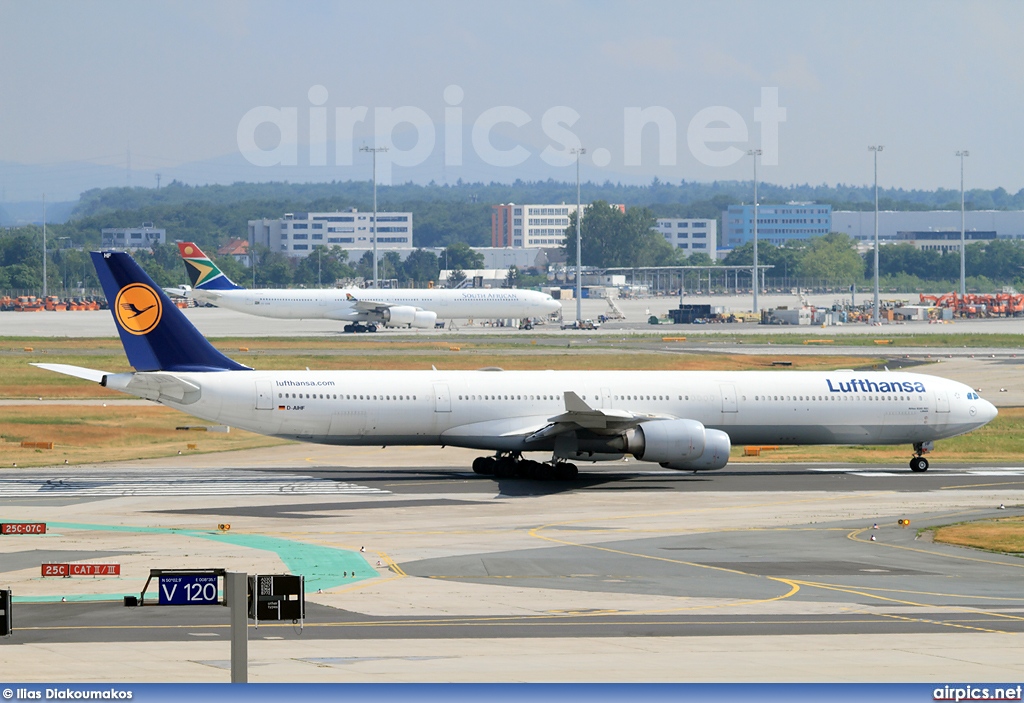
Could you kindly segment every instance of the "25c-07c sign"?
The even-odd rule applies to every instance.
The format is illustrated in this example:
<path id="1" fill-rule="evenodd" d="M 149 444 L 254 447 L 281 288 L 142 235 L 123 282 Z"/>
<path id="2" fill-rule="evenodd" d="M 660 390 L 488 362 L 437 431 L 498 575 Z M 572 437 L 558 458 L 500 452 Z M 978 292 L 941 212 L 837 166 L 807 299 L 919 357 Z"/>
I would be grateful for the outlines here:
<path id="1" fill-rule="evenodd" d="M 173 575 L 160 575 L 158 581 L 159 605 L 211 605 L 218 604 L 218 576 L 211 574 L 177 574 Z"/>

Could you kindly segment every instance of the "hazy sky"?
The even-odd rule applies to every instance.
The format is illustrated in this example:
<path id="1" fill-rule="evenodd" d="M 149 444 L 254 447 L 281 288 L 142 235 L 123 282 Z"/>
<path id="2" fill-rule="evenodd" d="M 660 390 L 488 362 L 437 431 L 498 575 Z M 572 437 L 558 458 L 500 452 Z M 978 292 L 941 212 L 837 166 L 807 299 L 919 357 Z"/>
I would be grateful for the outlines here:
<path id="1" fill-rule="evenodd" d="M 1024 3 L 935 1 L 599 2 L 585 0 L 368 2 L 31 2 L 0 0 L 0 162 L 48 167 L 59 181 L 69 162 L 124 168 L 130 147 L 132 168 L 142 173 L 188 167 L 203 180 L 222 179 L 213 159 L 246 167 L 247 180 L 264 180 L 266 169 L 239 158 L 243 118 L 259 108 L 296 108 L 296 180 L 368 177 L 368 156 L 351 150 L 373 142 L 373 123 L 408 115 L 430 122 L 434 143 L 406 125 L 376 135 L 377 144 L 392 144 L 394 180 L 576 178 L 563 153 L 578 140 L 589 150 L 581 163 L 584 179 L 615 181 L 750 179 L 751 158 L 735 156 L 762 145 L 762 123 L 755 121 L 764 90 L 775 88 L 786 119 L 778 124 L 777 166 L 766 156 L 758 176 L 774 183 L 871 183 L 870 143 L 886 146 L 879 158 L 879 183 L 890 188 L 959 188 L 958 149 L 969 149 L 967 187 L 1024 189 Z M 264 122 L 248 130 L 264 158 L 277 159 L 278 127 Z M 336 118 L 367 106 L 367 117 L 336 155 Z M 630 145 L 629 111 L 641 108 L 664 123 L 646 125 L 640 152 Z M 327 138 L 324 152 L 309 148 L 310 133 Z"/>

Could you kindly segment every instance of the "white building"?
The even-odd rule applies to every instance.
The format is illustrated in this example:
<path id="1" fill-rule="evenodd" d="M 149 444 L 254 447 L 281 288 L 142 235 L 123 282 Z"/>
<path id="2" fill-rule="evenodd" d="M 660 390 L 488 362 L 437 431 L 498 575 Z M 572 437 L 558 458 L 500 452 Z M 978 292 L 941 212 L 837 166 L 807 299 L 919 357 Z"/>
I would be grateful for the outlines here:
<path id="1" fill-rule="evenodd" d="M 658 218 L 654 230 L 663 235 L 668 243 L 688 256 L 694 253 L 706 253 L 713 259 L 717 259 L 717 219 L 667 218 Z"/>
<path id="2" fill-rule="evenodd" d="M 143 223 L 142 227 L 128 228 L 102 228 L 102 249 L 132 249 L 151 248 L 155 244 L 166 244 L 166 230 L 154 228 L 152 223 Z"/>
<path id="3" fill-rule="evenodd" d="M 570 215 L 577 211 L 576 204 L 526 204 L 520 205 L 512 203 L 492 206 L 492 247 L 499 248 L 509 247 L 520 248 L 556 248 L 565 246 L 565 233 L 570 224 Z M 610 206 L 625 213 L 625 205 L 614 204 Z"/>
<path id="4" fill-rule="evenodd" d="M 360 212 L 354 208 L 341 212 L 288 213 L 281 219 L 250 220 L 248 224 L 249 246 L 259 244 L 289 256 L 304 257 L 317 248 L 337 246 L 350 250 L 372 250 L 375 235 L 378 253 L 394 249 L 408 249 L 413 247 L 413 220 L 411 212 L 378 212 L 375 233 L 372 213 Z"/>

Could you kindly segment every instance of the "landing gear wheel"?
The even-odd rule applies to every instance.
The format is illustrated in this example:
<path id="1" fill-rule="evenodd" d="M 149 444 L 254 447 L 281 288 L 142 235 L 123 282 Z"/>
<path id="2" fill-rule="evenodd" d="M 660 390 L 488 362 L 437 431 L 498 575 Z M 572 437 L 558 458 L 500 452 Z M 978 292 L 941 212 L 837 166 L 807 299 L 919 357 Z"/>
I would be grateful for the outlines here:
<path id="1" fill-rule="evenodd" d="M 346 333 L 352 333 L 354 332 L 354 328 L 352 324 L 346 324 L 342 330 Z"/>
<path id="2" fill-rule="evenodd" d="M 473 460 L 472 467 L 474 472 L 481 475 L 492 475 L 495 473 L 496 461 L 494 457 L 478 457 Z"/>
<path id="3" fill-rule="evenodd" d="M 559 480 L 563 481 L 574 480 L 578 477 L 578 469 L 576 465 L 568 462 L 561 462 L 552 466 L 548 475 L 551 480 Z"/>
<path id="4" fill-rule="evenodd" d="M 517 462 L 510 457 L 501 457 L 493 460 L 495 466 L 494 475 L 499 478 L 510 478 L 516 475 L 517 469 Z"/>
<path id="5" fill-rule="evenodd" d="M 929 467 L 929 463 L 927 459 L 921 456 L 918 456 L 911 459 L 910 464 L 910 469 L 914 472 L 923 472 L 927 471 Z"/>
<path id="6" fill-rule="evenodd" d="M 366 331 L 373 333 L 377 332 L 378 330 L 377 326 L 372 324 L 366 328 Z"/>

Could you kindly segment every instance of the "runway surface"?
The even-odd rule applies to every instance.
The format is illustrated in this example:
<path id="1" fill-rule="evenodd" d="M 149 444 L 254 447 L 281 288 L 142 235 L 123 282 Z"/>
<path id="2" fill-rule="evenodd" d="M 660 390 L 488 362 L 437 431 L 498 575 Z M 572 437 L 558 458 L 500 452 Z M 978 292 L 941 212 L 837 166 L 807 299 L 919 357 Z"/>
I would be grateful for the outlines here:
<path id="1" fill-rule="evenodd" d="M 24 680 L 52 680 L 59 670 L 39 652 L 103 652 L 123 659 L 141 647 L 164 647 L 168 662 L 139 673 L 96 663 L 103 680 L 178 680 L 223 680 L 229 632 L 224 608 L 123 607 L 121 596 L 139 592 L 150 568 L 218 567 L 255 573 L 282 573 L 307 549 L 320 549 L 314 560 L 345 564 L 345 578 L 307 565 L 307 617 L 302 630 L 290 623 L 249 627 L 256 658 L 251 680 L 378 680 L 367 672 L 387 670 L 388 680 L 578 680 L 584 671 L 589 680 L 808 680 L 920 680 L 928 674 L 977 676 L 994 671 L 1010 679 L 1024 675 L 1019 636 L 1024 630 L 1023 559 L 932 543 L 919 527 L 1024 514 L 1024 466 L 936 466 L 922 475 L 899 466 L 827 465 L 749 465 L 703 474 L 645 470 L 627 462 L 586 467 L 579 481 L 561 483 L 479 477 L 463 469 L 469 453 L 458 450 L 381 451 L 288 446 L 258 451 L 141 461 L 109 466 L 5 470 L 0 476 L 0 520 L 44 520 L 52 524 L 47 535 L 0 537 L 0 580 L 14 588 L 17 630 L 13 639 L 0 646 L 0 661 L 26 672 Z M 824 637 L 902 660 L 904 665 L 857 674 L 816 663 L 804 647 Z M 663 668 L 680 656 L 703 658 L 723 648 L 723 637 L 742 649 L 756 645 L 777 652 L 737 671 L 728 657 L 701 671 Z M 39 564 L 50 561 L 118 562 L 123 574 L 117 578 L 43 579 Z M 940 667 L 919 662 L 907 651 L 938 644 L 976 653 Z M 571 671 L 537 668 L 538 660 L 561 661 L 579 651 Z M 772 677 L 766 667 L 782 651 L 789 652 L 788 665 Z M 504 662 L 526 658 L 534 666 L 509 672 Z M 600 653 L 610 647 L 620 652 L 613 666 Z"/>

